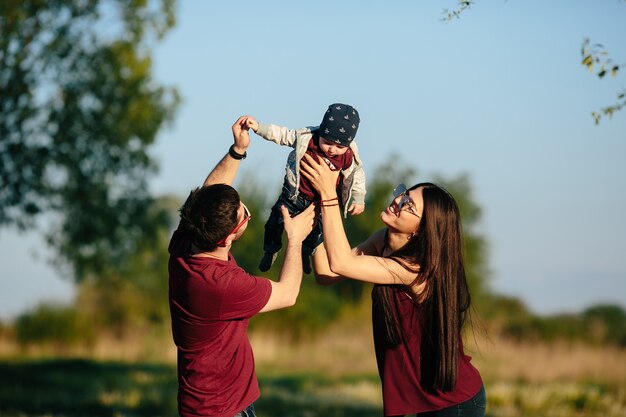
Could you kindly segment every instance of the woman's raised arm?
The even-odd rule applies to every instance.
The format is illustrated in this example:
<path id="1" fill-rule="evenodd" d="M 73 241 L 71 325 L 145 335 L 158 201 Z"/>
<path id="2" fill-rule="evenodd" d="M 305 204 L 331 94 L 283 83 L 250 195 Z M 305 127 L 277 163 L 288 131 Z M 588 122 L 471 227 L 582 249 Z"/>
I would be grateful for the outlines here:
<path id="1" fill-rule="evenodd" d="M 322 212 L 322 220 L 324 235 L 324 246 L 328 261 L 328 268 L 334 275 L 330 275 L 326 269 L 323 261 L 318 258 L 316 266 L 320 267 L 319 274 L 324 275 L 328 278 L 337 279 L 337 276 L 368 282 L 383 284 L 411 284 L 415 279 L 417 274 L 408 270 L 392 259 L 384 258 L 379 254 L 373 255 L 360 254 L 351 249 L 345 233 L 337 200 L 336 185 L 338 171 L 333 171 L 324 163 L 319 163 L 309 155 L 305 155 L 301 162 L 301 174 L 308 178 L 321 196 L 320 208 Z"/>

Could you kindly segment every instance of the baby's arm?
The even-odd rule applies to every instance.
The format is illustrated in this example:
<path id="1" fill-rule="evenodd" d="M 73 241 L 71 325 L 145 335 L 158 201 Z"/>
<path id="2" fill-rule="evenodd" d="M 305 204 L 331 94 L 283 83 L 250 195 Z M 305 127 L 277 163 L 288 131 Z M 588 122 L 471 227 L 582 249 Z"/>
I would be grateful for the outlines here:
<path id="1" fill-rule="evenodd" d="M 353 203 L 349 206 L 348 211 L 349 213 L 354 216 L 363 213 L 365 206 L 364 204 L 359 204 Z"/>
<path id="2" fill-rule="evenodd" d="M 293 147 L 296 140 L 296 130 L 286 128 L 275 125 L 258 123 L 256 119 L 249 117 L 247 127 L 253 130 L 257 134 L 266 140 L 271 141 L 280 145 Z"/>
<path id="3" fill-rule="evenodd" d="M 353 174 L 352 193 L 352 202 L 348 208 L 348 212 L 353 216 L 361 214 L 365 208 L 365 196 L 366 192 L 365 185 L 365 174 L 362 165 L 358 165 L 355 170 Z"/>

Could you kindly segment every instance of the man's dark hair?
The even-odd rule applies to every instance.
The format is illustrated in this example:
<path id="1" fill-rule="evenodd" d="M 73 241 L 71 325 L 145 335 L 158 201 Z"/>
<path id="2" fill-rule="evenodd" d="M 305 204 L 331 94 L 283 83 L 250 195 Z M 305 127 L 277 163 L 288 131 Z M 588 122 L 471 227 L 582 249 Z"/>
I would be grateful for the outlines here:
<path id="1" fill-rule="evenodd" d="M 179 228 L 189 235 L 193 244 L 202 251 L 212 251 L 217 247 L 216 243 L 225 238 L 237 224 L 237 215 L 240 204 L 240 199 L 236 190 L 227 184 L 215 184 L 205 187 L 196 188 L 192 191 L 180 210 L 181 221 Z"/>

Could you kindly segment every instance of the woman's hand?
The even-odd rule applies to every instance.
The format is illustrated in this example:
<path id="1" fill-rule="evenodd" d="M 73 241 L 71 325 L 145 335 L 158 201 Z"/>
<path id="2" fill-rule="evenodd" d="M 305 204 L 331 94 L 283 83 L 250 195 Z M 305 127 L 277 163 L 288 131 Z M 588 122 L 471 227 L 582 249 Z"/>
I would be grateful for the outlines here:
<path id="1" fill-rule="evenodd" d="M 300 162 L 301 174 L 305 176 L 319 193 L 321 197 L 321 200 L 331 199 L 337 197 L 336 192 L 337 181 L 340 171 L 332 171 L 328 165 L 324 162 L 320 163 L 309 154 L 305 154 Z"/>

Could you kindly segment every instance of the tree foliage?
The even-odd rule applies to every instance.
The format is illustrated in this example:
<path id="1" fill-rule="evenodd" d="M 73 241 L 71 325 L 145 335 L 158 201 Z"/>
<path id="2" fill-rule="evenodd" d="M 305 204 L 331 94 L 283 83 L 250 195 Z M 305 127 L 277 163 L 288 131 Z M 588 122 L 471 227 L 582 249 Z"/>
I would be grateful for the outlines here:
<path id="1" fill-rule="evenodd" d="M 455 8 L 451 10 L 444 7 L 442 14 L 443 14 L 442 21 L 448 21 L 460 18 L 460 16 L 465 10 L 469 9 L 474 2 L 473 0 L 457 0 L 457 4 Z"/>
<path id="2" fill-rule="evenodd" d="M 617 305 L 605 304 L 601 304 L 589 308 L 584 311 L 582 317 L 590 340 L 597 343 L 611 343 L 626 347 L 626 312 L 623 307 Z"/>
<path id="3" fill-rule="evenodd" d="M 147 217 L 155 226 L 155 233 L 138 240 L 134 251 L 116 264 L 110 264 L 91 274 L 78 285 L 77 298 L 74 307 L 43 305 L 19 317 L 15 324 L 16 337 L 22 344 L 56 342 L 62 345 L 91 343 L 103 332 L 120 337 L 151 329 L 162 334 L 169 333 L 169 314 L 167 300 L 167 248 L 173 229 L 178 222 L 178 210 L 182 200 L 172 196 L 164 196 L 156 199 Z M 452 193 L 460 207 L 465 233 L 466 267 L 474 304 L 491 331 L 518 341 L 546 341 L 565 340 L 626 346 L 626 311 L 619 305 L 600 305 L 591 307 L 580 314 L 535 315 L 517 298 L 493 294 L 489 288 L 488 250 L 485 238 L 480 231 L 481 210 L 472 193 L 471 181 L 465 174 L 448 179 L 435 174 L 434 181 Z M 250 326 L 281 334 L 288 338 L 296 339 L 314 335 L 344 315 L 359 314 L 354 320 L 363 320 L 361 308 L 370 296 L 371 285 L 349 280 L 330 287 L 316 286 L 312 275 L 305 276 L 296 306 L 255 317 Z M 251 273 L 277 280 L 282 263 L 282 253 L 271 270 L 264 274 L 258 270 L 266 218 L 280 188 L 277 180 L 275 188 L 262 183 L 251 173 L 243 173 L 237 186 L 241 196 L 253 215 L 243 236 L 231 249 L 238 264 Z M 423 179 L 397 155 L 390 155 L 387 161 L 376 168 L 369 179 L 365 213 L 344 221 L 350 244 L 356 245 L 382 226 L 379 214 L 392 199 L 391 191 L 399 181 L 411 185 Z M 0 329 L 0 334 L 11 332 Z"/>
<path id="4" fill-rule="evenodd" d="M 168 246 L 172 231 L 178 223 L 177 211 L 182 203 L 178 198 L 171 196 L 163 196 L 156 199 L 147 213 L 147 219 L 154 224 L 153 233 L 143 235 L 136 242 L 134 251 L 118 263 L 105 265 L 96 273 L 91 273 L 79 286 L 76 306 L 83 316 L 89 317 L 92 324 L 113 334 L 122 337 L 137 329 L 158 328 L 169 323 L 169 308 L 167 300 L 168 288 Z"/>
<path id="5" fill-rule="evenodd" d="M 617 64 L 612 60 L 602 44 L 593 44 L 588 38 L 583 41 L 581 52 L 582 59 L 581 64 L 587 68 L 589 72 L 593 74 L 594 70 L 598 78 L 603 79 L 608 73 L 613 77 L 618 75 L 619 70 L 623 68 L 625 64 Z M 626 90 L 621 91 L 623 92 L 618 93 L 616 103 L 602 108 L 598 111 L 593 111 L 592 114 L 595 124 L 599 124 L 602 117 L 612 117 L 614 113 L 626 106 Z"/>
<path id="6" fill-rule="evenodd" d="M 626 346 L 626 312 L 621 305 L 601 304 L 590 307 L 578 314 L 572 313 L 564 313 L 548 315 L 537 315 L 532 313 L 522 301 L 514 297 L 492 294 L 487 302 L 484 316 L 489 324 L 490 330 L 516 341 L 544 341 L 548 342 L 559 341 L 574 341 L 598 345 L 604 345 L 608 344 L 621 347 Z"/>
<path id="7" fill-rule="evenodd" d="M 96 332 L 88 318 L 80 314 L 78 310 L 72 307 L 50 304 L 41 304 L 34 311 L 21 315 L 17 320 L 15 324 L 16 336 L 17 341 L 22 345 L 50 343 L 60 346 L 65 346 L 81 344 L 88 344 L 93 342 L 96 336 Z"/>
<path id="8" fill-rule="evenodd" d="M 69 264 L 78 280 L 110 263 L 115 263 L 134 250 L 136 240 L 154 228 L 146 214 L 153 202 L 145 185 L 156 167 L 147 152 L 160 128 L 172 118 L 178 101 L 177 91 L 161 86 L 153 80 L 149 47 L 174 25 L 173 0 L 5 0 L 0 3 L 0 226 L 16 226 L 22 229 L 37 227 L 37 218 L 43 213 L 52 213 L 55 220 L 48 232 L 48 241 L 59 254 L 61 263 Z"/>

